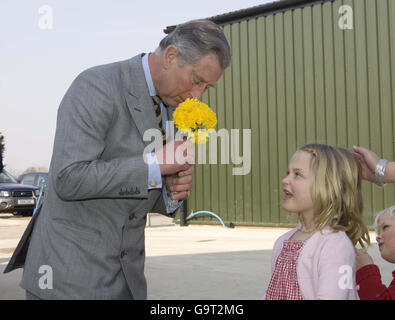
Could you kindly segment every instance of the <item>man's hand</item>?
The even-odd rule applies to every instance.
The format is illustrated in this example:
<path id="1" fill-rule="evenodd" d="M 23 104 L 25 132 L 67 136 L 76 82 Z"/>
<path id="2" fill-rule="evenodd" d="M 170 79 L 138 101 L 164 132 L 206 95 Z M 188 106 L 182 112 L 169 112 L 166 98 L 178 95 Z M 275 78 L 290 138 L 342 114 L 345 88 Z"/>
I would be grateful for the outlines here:
<path id="1" fill-rule="evenodd" d="M 356 249 L 356 269 L 358 270 L 363 267 L 367 265 L 374 264 L 374 262 L 371 256 L 364 250 L 360 250 Z"/>
<path id="2" fill-rule="evenodd" d="M 185 200 L 189 195 L 192 190 L 193 186 L 193 175 L 194 167 L 191 165 L 188 166 L 190 167 L 183 171 L 181 171 L 177 174 L 168 176 L 165 179 L 166 189 L 169 196 L 173 192 L 177 192 L 171 196 L 171 199 L 176 200 Z"/>
<path id="3" fill-rule="evenodd" d="M 171 175 L 175 174 L 181 171 L 186 171 L 190 168 L 190 164 L 194 164 L 195 150 L 195 146 L 192 142 L 188 141 L 180 140 L 175 140 L 169 142 L 155 153 L 157 157 L 159 163 L 161 174 L 162 176 Z"/>

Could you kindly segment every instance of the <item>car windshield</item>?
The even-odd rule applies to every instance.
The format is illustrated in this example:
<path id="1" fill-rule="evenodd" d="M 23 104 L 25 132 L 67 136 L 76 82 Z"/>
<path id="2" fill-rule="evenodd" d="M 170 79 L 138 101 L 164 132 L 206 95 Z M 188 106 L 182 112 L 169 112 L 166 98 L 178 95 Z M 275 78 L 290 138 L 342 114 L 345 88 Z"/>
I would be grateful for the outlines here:
<path id="1" fill-rule="evenodd" d="M 17 183 L 17 181 L 10 175 L 4 170 L 0 173 L 0 183 Z"/>

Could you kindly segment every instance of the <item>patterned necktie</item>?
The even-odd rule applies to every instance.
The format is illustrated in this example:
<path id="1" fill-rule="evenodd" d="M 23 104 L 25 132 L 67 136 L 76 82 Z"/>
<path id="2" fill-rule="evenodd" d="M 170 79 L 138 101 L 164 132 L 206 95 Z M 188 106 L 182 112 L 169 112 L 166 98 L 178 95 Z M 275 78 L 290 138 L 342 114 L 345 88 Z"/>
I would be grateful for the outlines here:
<path id="1" fill-rule="evenodd" d="M 161 109 L 160 105 L 161 101 L 160 97 L 156 95 L 152 97 L 154 104 L 154 108 L 158 124 L 162 134 L 163 141 L 163 145 L 167 144 L 166 143 L 166 133 L 163 127 L 162 116 Z"/>

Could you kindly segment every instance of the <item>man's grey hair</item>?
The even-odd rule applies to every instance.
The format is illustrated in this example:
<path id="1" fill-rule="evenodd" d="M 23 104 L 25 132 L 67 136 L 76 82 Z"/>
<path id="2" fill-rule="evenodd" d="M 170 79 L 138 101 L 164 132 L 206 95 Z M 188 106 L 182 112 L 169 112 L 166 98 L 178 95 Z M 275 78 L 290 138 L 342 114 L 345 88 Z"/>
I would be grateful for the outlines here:
<path id="1" fill-rule="evenodd" d="M 159 46 L 156 50 L 155 53 L 161 56 L 170 45 L 173 45 L 178 48 L 181 66 L 183 63 L 195 65 L 203 57 L 208 54 L 215 54 L 220 62 L 222 69 L 226 69 L 231 63 L 231 51 L 227 40 L 221 28 L 213 22 L 208 20 L 193 20 L 177 26 L 172 32 L 162 39 Z"/>
<path id="2" fill-rule="evenodd" d="M 379 212 L 376 217 L 375 220 L 374 224 L 375 228 L 376 234 L 378 234 L 378 221 L 381 215 L 382 216 L 383 214 L 387 214 L 392 217 L 395 215 L 395 205 L 392 206 Z"/>

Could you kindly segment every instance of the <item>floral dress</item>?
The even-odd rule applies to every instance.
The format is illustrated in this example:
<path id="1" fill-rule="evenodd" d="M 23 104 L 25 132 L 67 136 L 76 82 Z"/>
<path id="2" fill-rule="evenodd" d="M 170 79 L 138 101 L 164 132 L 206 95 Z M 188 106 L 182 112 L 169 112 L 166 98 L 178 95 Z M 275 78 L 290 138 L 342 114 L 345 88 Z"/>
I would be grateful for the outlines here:
<path id="1" fill-rule="evenodd" d="M 296 271 L 297 262 L 300 252 L 307 240 L 285 240 L 281 252 L 276 261 L 274 270 L 272 274 L 266 295 L 266 300 L 303 300 L 300 290 L 297 278 L 297 269 Z"/>

